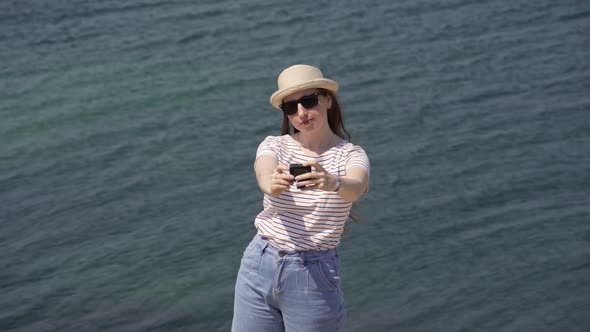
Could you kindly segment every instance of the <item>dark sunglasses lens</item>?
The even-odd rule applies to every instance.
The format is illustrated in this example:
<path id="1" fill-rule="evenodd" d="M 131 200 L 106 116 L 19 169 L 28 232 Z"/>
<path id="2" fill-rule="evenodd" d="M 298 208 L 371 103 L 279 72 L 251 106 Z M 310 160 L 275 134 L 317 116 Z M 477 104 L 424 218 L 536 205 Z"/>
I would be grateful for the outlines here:
<path id="1" fill-rule="evenodd" d="M 299 101 L 302 105 L 304 107 L 308 109 L 312 107 L 315 107 L 318 103 L 318 95 L 316 94 L 312 94 L 314 95 L 310 95 L 302 97 Z"/>
<path id="2" fill-rule="evenodd" d="M 309 109 L 309 108 L 314 107 L 318 105 L 318 96 L 317 94 L 314 94 L 310 95 L 304 96 L 298 100 L 286 102 L 281 105 L 281 109 L 288 115 L 292 115 L 296 113 L 297 111 L 298 105 L 300 102 L 302 106 Z"/>
<path id="3" fill-rule="evenodd" d="M 292 102 L 283 103 L 281 106 L 282 110 L 288 115 L 292 115 L 296 113 L 297 111 L 297 109 L 298 101 L 290 101 Z"/>

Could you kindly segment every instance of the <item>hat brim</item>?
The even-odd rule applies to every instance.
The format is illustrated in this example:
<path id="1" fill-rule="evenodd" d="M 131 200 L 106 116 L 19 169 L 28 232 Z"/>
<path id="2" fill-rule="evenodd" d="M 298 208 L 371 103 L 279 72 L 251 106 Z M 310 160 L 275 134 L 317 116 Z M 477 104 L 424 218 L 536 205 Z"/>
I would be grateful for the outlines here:
<path id="1" fill-rule="evenodd" d="M 332 93 L 337 93 L 339 87 L 337 82 L 324 78 L 307 81 L 297 84 L 284 89 L 278 90 L 270 96 L 270 103 L 276 108 L 280 110 L 280 106 L 284 98 L 293 93 L 303 90 L 313 88 L 325 89 L 334 92 Z"/>

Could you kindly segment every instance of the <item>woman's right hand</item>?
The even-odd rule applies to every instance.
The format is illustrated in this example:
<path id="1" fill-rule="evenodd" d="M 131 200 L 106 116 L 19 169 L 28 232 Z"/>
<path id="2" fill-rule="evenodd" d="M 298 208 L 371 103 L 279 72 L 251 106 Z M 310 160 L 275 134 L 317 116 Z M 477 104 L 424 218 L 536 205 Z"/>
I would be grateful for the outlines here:
<path id="1" fill-rule="evenodd" d="M 271 175 L 271 180 L 269 184 L 269 188 L 266 193 L 274 197 L 278 196 L 291 185 L 294 180 L 294 176 L 289 173 L 289 167 L 285 165 L 279 164 L 274 169 Z"/>

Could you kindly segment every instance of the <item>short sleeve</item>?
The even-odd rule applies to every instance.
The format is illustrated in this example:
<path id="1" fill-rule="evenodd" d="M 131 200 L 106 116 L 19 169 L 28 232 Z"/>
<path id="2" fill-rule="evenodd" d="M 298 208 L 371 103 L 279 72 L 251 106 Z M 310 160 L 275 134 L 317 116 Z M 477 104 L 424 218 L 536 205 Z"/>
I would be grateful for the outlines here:
<path id="1" fill-rule="evenodd" d="M 259 145 L 256 154 L 256 159 L 257 159 L 262 156 L 272 156 L 278 159 L 278 148 L 277 144 L 276 137 L 272 136 L 267 136 Z"/>
<path id="2" fill-rule="evenodd" d="M 368 157 L 366 153 L 360 146 L 354 145 L 349 151 L 345 161 L 345 165 L 346 169 L 353 167 L 357 167 L 366 170 L 368 176 L 370 176 L 370 165 Z M 363 193 L 367 193 L 369 190 L 369 183 L 366 188 Z"/>
<path id="3" fill-rule="evenodd" d="M 346 169 L 353 167 L 357 167 L 362 168 L 366 170 L 368 175 L 370 174 L 370 163 L 367 155 L 365 151 L 359 145 L 354 145 L 348 154 L 346 158 L 345 164 Z"/>

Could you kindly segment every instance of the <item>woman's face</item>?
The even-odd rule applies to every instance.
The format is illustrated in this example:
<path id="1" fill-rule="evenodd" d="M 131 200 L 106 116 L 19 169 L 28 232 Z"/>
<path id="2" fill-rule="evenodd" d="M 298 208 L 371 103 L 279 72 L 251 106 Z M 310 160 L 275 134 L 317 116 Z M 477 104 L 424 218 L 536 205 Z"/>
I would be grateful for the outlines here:
<path id="1" fill-rule="evenodd" d="M 291 101 L 296 101 L 305 96 L 313 95 L 314 93 L 318 93 L 318 104 L 307 108 L 300 103 L 297 104 L 297 112 L 292 115 L 288 115 L 289 120 L 296 129 L 302 132 L 311 132 L 319 129 L 325 126 L 329 127 L 327 115 L 327 111 L 331 106 L 331 98 L 327 95 L 322 94 L 319 89 L 312 88 L 296 92 L 286 97 L 283 101 L 283 103 L 287 103 Z"/>

